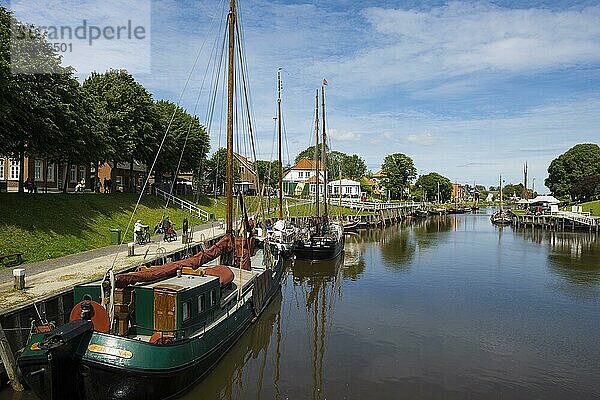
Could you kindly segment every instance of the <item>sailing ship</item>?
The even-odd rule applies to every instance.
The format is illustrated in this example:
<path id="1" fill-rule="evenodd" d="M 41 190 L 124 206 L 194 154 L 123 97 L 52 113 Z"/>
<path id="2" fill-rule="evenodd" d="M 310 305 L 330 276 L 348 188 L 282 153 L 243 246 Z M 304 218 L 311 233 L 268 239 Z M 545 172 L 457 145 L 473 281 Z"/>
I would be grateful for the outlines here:
<path id="1" fill-rule="evenodd" d="M 322 126 L 323 144 L 321 147 L 321 157 L 319 157 L 319 94 L 317 89 L 316 97 L 315 118 L 315 149 L 314 153 L 315 175 L 315 199 L 316 215 L 311 218 L 308 225 L 301 229 L 295 242 L 294 253 L 297 258 L 303 260 L 327 260 L 337 258 L 342 252 L 344 245 L 344 238 L 343 229 L 341 224 L 330 219 L 328 215 L 327 187 L 326 156 L 326 145 L 327 141 L 325 121 L 325 94 L 324 85 L 321 87 L 322 99 L 322 116 L 323 122 Z M 322 216 L 319 215 L 320 168 L 322 164 L 324 171 L 323 175 L 324 189 L 323 193 L 324 199 L 324 211 Z"/>
<path id="2" fill-rule="evenodd" d="M 277 76 L 277 116 L 278 148 L 278 220 L 271 226 L 266 228 L 266 239 L 281 250 L 287 254 L 291 254 L 295 245 L 297 230 L 284 215 L 283 210 L 283 160 L 282 131 L 282 117 L 281 94 L 281 75 L 279 70 Z"/>
<path id="3" fill-rule="evenodd" d="M 248 219 L 241 194 L 239 199 L 242 212 L 241 226 L 234 230 L 233 205 L 233 167 L 234 57 L 239 38 L 234 38 L 238 22 L 236 2 L 231 0 L 227 19 L 229 46 L 228 52 L 227 191 L 226 234 L 214 245 L 189 258 L 132 272 L 114 274 L 111 267 L 102 280 L 74 287 L 74 307 L 70 314 L 70 322 L 51 330 L 37 329 L 31 335 L 18 361 L 23 377 L 40 398 L 49 400 L 78 399 L 115 399 L 134 400 L 171 399 L 185 391 L 206 375 L 258 317 L 279 291 L 284 274 L 284 256 L 267 242 L 261 248 L 257 248 L 253 232 L 253 222 Z"/>
<path id="4" fill-rule="evenodd" d="M 502 225 L 508 225 L 512 224 L 512 219 L 510 213 L 504 211 L 503 208 L 502 177 L 500 174 L 500 203 L 499 210 L 491 215 L 490 219 L 493 224 Z"/>

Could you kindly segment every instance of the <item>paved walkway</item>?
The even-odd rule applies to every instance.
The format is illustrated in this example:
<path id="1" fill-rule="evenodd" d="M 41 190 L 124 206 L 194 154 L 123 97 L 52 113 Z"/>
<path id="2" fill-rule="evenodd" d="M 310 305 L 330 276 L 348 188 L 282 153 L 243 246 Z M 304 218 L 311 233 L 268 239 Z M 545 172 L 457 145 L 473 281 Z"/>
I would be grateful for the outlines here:
<path id="1" fill-rule="evenodd" d="M 11 267 L 0 271 L 0 311 L 17 305 L 21 303 L 37 299 L 69 288 L 80 283 L 102 277 L 113 263 L 116 271 L 124 270 L 145 262 L 151 261 L 185 248 L 179 236 L 177 241 L 171 242 L 162 242 L 162 236 L 155 236 L 149 244 L 135 247 L 135 256 L 127 257 L 127 244 L 115 245 L 88 251 L 50 260 L 17 266 L 26 270 L 26 290 L 18 291 L 13 289 L 14 280 Z M 224 234 L 224 230 L 220 226 L 218 222 L 194 227 L 192 243 L 198 243 Z"/>

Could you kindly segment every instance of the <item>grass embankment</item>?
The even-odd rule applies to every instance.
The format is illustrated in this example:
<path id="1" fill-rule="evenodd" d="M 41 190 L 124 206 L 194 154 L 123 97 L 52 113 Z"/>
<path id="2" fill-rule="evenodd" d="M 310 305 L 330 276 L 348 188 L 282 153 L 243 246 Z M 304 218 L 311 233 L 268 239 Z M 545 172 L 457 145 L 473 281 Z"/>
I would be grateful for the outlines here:
<path id="1" fill-rule="evenodd" d="M 24 262 L 29 263 L 50 259 L 111 245 L 111 236 L 110 229 L 116 228 L 121 229 L 123 235 L 135 206 L 137 195 L 120 193 L 114 194 L 25 194 L 9 193 L 0 195 L 0 254 L 23 253 Z M 164 199 L 152 196 L 144 196 L 133 220 L 139 219 L 152 228 L 166 213 L 175 224 L 176 229 L 180 229 L 185 216 L 191 226 L 207 222 L 175 207 L 164 208 Z M 195 199 L 190 196 L 187 200 L 196 202 L 200 208 L 220 218 L 225 217 L 225 198 L 221 197 L 215 199 L 206 195 Z M 314 204 L 295 205 L 296 200 L 288 199 L 290 216 L 312 215 L 314 211 Z M 330 215 L 356 215 L 357 211 L 330 205 Z M 255 210 L 257 205 L 257 197 L 246 198 L 246 205 L 249 210 Z M 277 199 L 271 198 L 271 216 L 276 216 Z M 126 237 L 122 237 L 123 242 L 133 241 L 132 225 Z M 264 199 L 264 209 L 268 200 Z"/>
<path id="2" fill-rule="evenodd" d="M 582 207 L 582 211 L 586 212 L 590 212 L 590 208 L 592 211 L 592 215 L 595 216 L 600 216 L 600 200 L 595 200 L 597 201 L 594 201 L 578 204 Z"/>
<path id="3" fill-rule="evenodd" d="M 63 256 L 106 246 L 111 244 L 110 228 L 120 228 L 124 234 L 138 197 L 132 194 L 25 194 L 9 193 L 0 195 L 0 254 L 8 254 L 22 251 L 25 262 L 34 262 Z M 152 196 L 144 196 L 134 219 L 140 219 L 152 229 L 166 212 L 177 228 L 181 228 L 184 216 L 188 218 L 190 226 L 205 222 L 179 209 L 173 208 L 164 209 L 164 199 Z M 218 217 L 223 215 L 218 205 L 214 206 L 212 200 L 201 197 L 200 206 Z M 132 225 L 127 236 L 122 241 L 132 241 Z"/>

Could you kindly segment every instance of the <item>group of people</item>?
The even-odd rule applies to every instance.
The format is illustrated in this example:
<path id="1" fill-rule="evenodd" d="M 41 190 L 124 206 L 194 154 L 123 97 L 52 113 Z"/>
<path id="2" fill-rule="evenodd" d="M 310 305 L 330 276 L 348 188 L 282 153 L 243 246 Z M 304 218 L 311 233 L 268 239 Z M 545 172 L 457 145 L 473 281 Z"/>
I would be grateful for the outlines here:
<path id="1" fill-rule="evenodd" d="M 28 178 L 24 183 L 24 189 L 29 193 L 37 193 L 38 189 L 37 185 Z"/>
<path id="2" fill-rule="evenodd" d="M 104 178 L 103 185 L 104 189 L 104 193 L 111 193 L 112 189 L 112 179 L 110 179 Z"/>
<path id="3" fill-rule="evenodd" d="M 154 229 L 154 233 L 163 233 L 163 241 L 169 241 L 176 237 L 176 233 L 174 229 L 174 225 L 171 221 L 168 215 L 163 215 L 160 221 L 155 225 Z M 134 242 L 142 244 L 140 238 L 146 237 L 149 228 L 148 225 L 144 225 L 141 220 L 137 220 L 134 225 Z M 182 227 L 183 233 L 185 236 L 188 232 L 189 226 L 188 219 L 184 217 Z M 148 239 L 149 242 L 149 236 Z"/>

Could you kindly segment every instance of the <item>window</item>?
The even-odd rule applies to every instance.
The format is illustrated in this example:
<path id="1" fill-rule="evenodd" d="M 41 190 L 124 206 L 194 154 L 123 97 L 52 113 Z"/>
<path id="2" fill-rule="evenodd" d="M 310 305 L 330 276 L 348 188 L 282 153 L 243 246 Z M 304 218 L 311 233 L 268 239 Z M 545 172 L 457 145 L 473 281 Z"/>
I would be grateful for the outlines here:
<path id="1" fill-rule="evenodd" d="M 20 164 L 18 159 L 10 159 L 10 180 L 17 180 L 19 179 L 20 171 Z"/>
<path id="2" fill-rule="evenodd" d="M 79 169 L 79 181 L 87 179 L 86 178 L 86 167 L 84 166 L 80 166 Z"/>
<path id="3" fill-rule="evenodd" d="M 352 192 L 352 187 L 350 186 L 346 186 L 345 189 L 345 193 L 347 194 L 351 194 Z"/>
<path id="4" fill-rule="evenodd" d="M 40 181 L 42 180 L 43 172 L 43 161 L 41 160 L 35 160 L 34 171 L 34 176 L 36 181 Z"/>
<path id="5" fill-rule="evenodd" d="M 47 180 L 53 182 L 54 180 L 54 175 L 55 167 L 54 163 L 48 163 L 47 170 Z"/>
<path id="6" fill-rule="evenodd" d="M 191 314 L 191 300 L 188 300 L 182 303 L 182 320 L 185 321 L 189 319 Z"/>
<path id="7" fill-rule="evenodd" d="M 1 158 L 0 159 L 0 180 L 3 180 L 4 178 L 4 166 L 5 160 Z"/>
<path id="8" fill-rule="evenodd" d="M 299 173 L 298 171 L 298 176 L 299 178 L 303 178 L 304 176 L 304 172 L 300 171 Z"/>
<path id="9" fill-rule="evenodd" d="M 215 305 L 217 300 L 216 297 L 216 291 L 214 288 L 210 293 L 210 305 L 213 306 Z"/>
<path id="10" fill-rule="evenodd" d="M 76 177 L 77 171 L 77 166 L 75 165 L 71 165 L 70 170 L 70 182 L 76 182 L 77 176 Z"/>
<path id="11" fill-rule="evenodd" d="M 205 294 L 203 294 L 198 297 L 198 312 L 200 313 L 206 310 L 206 298 Z"/>

